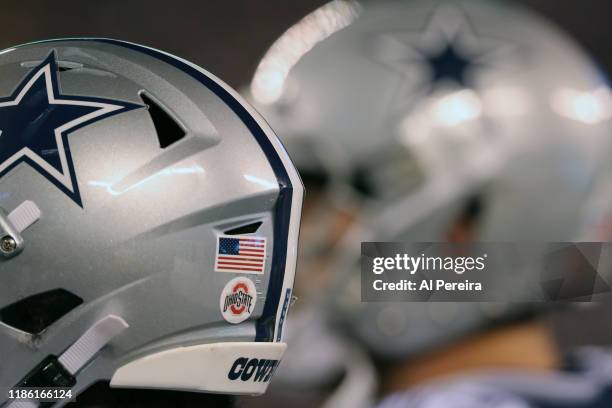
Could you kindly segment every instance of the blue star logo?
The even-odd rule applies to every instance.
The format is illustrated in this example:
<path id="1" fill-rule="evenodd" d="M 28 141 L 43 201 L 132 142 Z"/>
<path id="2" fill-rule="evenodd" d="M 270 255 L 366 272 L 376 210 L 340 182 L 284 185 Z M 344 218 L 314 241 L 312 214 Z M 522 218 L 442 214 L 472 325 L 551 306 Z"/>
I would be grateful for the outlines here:
<path id="1" fill-rule="evenodd" d="M 391 99 L 390 104 L 402 113 L 415 102 L 432 94 L 442 88 L 478 88 L 478 76 L 481 69 L 493 69 L 503 61 L 503 57 L 513 53 L 515 47 L 502 40 L 488 36 L 482 36 L 476 33 L 468 17 L 459 6 L 452 5 L 440 5 L 434 7 L 429 18 L 420 30 L 391 28 L 378 32 L 372 51 L 373 60 L 397 75 L 399 80 Z"/>
<path id="2" fill-rule="evenodd" d="M 80 206 L 83 207 L 70 149 L 68 137 L 73 131 L 98 121 L 142 106 L 122 101 L 91 97 L 62 95 L 59 88 L 57 63 L 53 51 L 45 60 L 26 75 L 9 97 L 0 98 L 0 179 L 21 163 L 26 163 L 56 186 Z"/>
<path id="3" fill-rule="evenodd" d="M 459 51 L 455 45 L 450 41 L 444 45 L 443 49 L 436 53 L 426 54 L 425 59 L 429 66 L 431 74 L 431 83 L 434 84 L 442 83 L 444 81 L 452 81 L 464 87 L 468 87 L 468 79 L 467 74 L 477 63 Z"/>

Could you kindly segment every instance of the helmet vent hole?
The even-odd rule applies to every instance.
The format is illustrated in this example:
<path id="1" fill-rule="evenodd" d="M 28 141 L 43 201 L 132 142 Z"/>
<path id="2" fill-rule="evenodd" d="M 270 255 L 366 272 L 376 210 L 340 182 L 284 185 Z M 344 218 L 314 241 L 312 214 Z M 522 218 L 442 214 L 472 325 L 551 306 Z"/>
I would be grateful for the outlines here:
<path id="1" fill-rule="evenodd" d="M 259 229 L 263 222 L 259 221 L 257 222 L 256 222 L 245 225 L 228 230 L 227 229 L 224 233 L 227 235 L 240 235 L 254 233 Z"/>
<path id="2" fill-rule="evenodd" d="M 12 304 L 0 309 L 0 321 L 7 325 L 22 331 L 32 334 L 39 334 L 55 322 L 74 309 L 78 306 L 83 303 L 83 299 L 64 289 L 56 289 L 30 296 Z"/>
<path id="3" fill-rule="evenodd" d="M 140 92 L 140 97 L 147 106 L 148 112 L 154 125 L 158 138 L 160 147 L 164 149 L 180 140 L 186 136 L 186 133 L 182 126 L 178 123 L 164 107 L 144 92 Z"/>

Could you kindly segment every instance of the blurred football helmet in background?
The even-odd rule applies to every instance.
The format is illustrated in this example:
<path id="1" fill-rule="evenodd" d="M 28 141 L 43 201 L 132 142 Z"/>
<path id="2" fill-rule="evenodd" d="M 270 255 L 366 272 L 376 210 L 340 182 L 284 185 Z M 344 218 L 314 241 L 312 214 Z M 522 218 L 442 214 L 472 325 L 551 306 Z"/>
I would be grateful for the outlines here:
<path id="1" fill-rule="evenodd" d="M 235 394 L 258 394 L 264 392 L 285 349 L 282 330 L 292 291 L 303 186 L 295 169 L 270 128 L 232 89 L 203 69 L 170 54 L 131 43 L 102 39 L 67 39 L 33 43 L 0 51 L 0 224 L 1 236 L 0 282 L 0 406 L 6 401 L 10 387 L 69 387 L 75 396 L 98 381 L 109 381 L 116 387 L 183 390 Z"/>
<path id="2" fill-rule="evenodd" d="M 509 4 L 485 1 L 393 1 L 364 3 L 332 1 L 303 19 L 274 43 L 258 65 L 248 92 L 250 100 L 278 133 L 303 176 L 309 196 L 305 205 L 299 266 L 303 274 L 297 285 L 303 300 L 324 305 L 320 314 L 364 344 L 371 353 L 382 358 L 405 358 L 451 342 L 476 329 L 521 312 L 523 306 L 492 303 L 361 303 L 359 294 L 359 241 L 547 241 L 608 241 L 612 198 L 610 170 L 612 100 L 602 72 L 569 37 L 541 17 Z"/>

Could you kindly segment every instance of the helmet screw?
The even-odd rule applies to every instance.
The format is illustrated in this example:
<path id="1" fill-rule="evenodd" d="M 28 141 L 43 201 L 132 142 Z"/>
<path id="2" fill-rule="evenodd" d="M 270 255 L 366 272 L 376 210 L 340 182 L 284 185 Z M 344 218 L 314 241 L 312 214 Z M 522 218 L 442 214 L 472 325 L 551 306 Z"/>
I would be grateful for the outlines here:
<path id="1" fill-rule="evenodd" d="M 0 240 L 0 251 L 7 255 L 13 253 L 17 248 L 17 243 L 13 237 L 7 235 L 7 236 L 2 237 Z"/>

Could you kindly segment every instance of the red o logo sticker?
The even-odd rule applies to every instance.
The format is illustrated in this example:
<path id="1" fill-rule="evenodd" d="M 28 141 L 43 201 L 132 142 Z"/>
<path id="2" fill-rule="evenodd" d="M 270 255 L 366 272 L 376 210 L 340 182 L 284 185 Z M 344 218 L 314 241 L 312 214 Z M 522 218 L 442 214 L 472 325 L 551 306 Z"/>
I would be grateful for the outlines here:
<path id="1" fill-rule="evenodd" d="M 249 318 L 253 311 L 256 303 L 257 295 L 255 285 L 249 278 L 237 277 L 228 282 L 225 286 L 220 298 L 220 308 L 224 319 L 230 323 L 235 324 L 242 322 Z"/>

